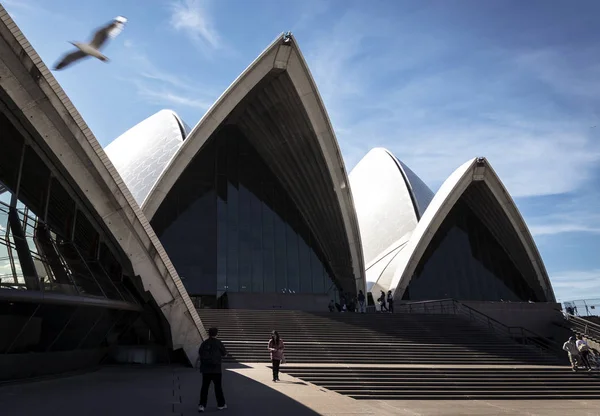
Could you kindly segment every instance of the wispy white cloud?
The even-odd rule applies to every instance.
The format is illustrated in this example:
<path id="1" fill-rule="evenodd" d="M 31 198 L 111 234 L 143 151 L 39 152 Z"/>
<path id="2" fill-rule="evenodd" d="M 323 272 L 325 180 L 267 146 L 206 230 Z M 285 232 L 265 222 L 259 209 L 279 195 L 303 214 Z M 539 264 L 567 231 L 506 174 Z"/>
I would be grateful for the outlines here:
<path id="1" fill-rule="evenodd" d="M 150 102 L 161 105 L 172 105 L 190 107 L 206 110 L 210 107 L 211 102 L 193 98 L 188 96 L 176 93 L 164 87 L 151 87 L 144 83 L 137 80 L 133 81 L 136 86 L 137 91 L 140 97 Z"/>
<path id="2" fill-rule="evenodd" d="M 331 117 L 349 169 L 373 146 L 386 146 L 435 189 L 457 167 L 474 156 L 487 156 L 513 197 L 561 194 L 578 190 L 592 179 L 600 159 L 600 133 L 589 128 L 595 124 L 593 111 L 571 111 L 536 91 L 526 90 L 526 86 L 542 82 L 567 102 L 595 97 L 598 83 L 593 65 L 581 72 L 576 66 L 564 64 L 560 53 L 517 53 L 499 48 L 459 50 L 442 38 L 416 31 L 406 31 L 386 24 L 386 19 L 349 11 L 328 32 L 320 33 L 307 58 Z"/>
<path id="3" fill-rule="evenodd" d="M 536 204 L 531 207 L 527 206 L 529 228 L 532 234 L 537 237 L 542 236 L 546 236 L 550 237 L 562 234 L 573 233 L 595 234 L 600 236 L 600 213 L 597 209 L 600 204 L 600 196 L 592 188 L 579 195 L 566 195 L 558 201 L 554 201 L 550 207 L 545 204 Z"/>
<path id="4" fill-rule="evenodd" d="M 576 300 L 581 299 L 600 298 L 600 269 L 593 269 L 589 270 L 580 270 L 564 271 L 553 274 L 550 277 L 552 285 L 558 299 L 562 301 Z"/>
<path id="5" fill-rule="evenodd" d="M 552 223 L 536 225 L 535 224 L 529 227 L 530 231 L 534 236 L 553 235 L 561 234 L 566 233 L 585 233 L 600 234 L 600 227 L 591 227 L 587 225 L 569 222 L 562 223 Z"/>
<path id="6" fill-rule="evenodd" d="M 125 80 L 134 84 L 138 95 L 143 99 L 155 104 L 167 106 L 181 106 L 207 110 L 211 105 L 213 98 L 209 89 L 203 88 L 194 81 L 183 75 L 177 75 L 159 68 L 143 51 L 141 47 L 129 39 L 124 45 L 128 52 L 128 61 L 134 74 Z"/>
<path id="7" fill-rule="evenodd" d="M 217 49 L 221 47 L 221 40 L 219 35 L 214 27 L 213 19 L 209 12 L 209 2 L 206 0 L 178 0 L 170 2 L 170 8 L 171 14 L 169 24 L 177 31 L 184 33 L 194 42 L 204 49 Z"/>

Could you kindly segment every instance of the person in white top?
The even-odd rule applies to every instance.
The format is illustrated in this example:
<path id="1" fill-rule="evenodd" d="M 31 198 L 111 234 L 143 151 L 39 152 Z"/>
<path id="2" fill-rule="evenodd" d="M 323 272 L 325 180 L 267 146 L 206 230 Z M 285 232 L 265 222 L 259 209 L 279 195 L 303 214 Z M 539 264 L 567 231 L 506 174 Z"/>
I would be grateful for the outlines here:
<path id="1" fill-rule="evenodd" d="M 572 335 L 568 341 L 563 344 L 563 350 L 567 352 L 572 366 L 573 371 L 577 371 L 577 366 L 581 361 L 581 357 L 578 349 L 576 343 L 576 339 Z"/>
<path id="2" fill-rule="evenodd" d="M 588 372 L 592 370 L 589 360 L 590 348 L 586 341 L 583 339 L 581 335 L 578 335 L 577 338 L 576 346 L 580 353 L 583 364 L 588 368 Z"/>

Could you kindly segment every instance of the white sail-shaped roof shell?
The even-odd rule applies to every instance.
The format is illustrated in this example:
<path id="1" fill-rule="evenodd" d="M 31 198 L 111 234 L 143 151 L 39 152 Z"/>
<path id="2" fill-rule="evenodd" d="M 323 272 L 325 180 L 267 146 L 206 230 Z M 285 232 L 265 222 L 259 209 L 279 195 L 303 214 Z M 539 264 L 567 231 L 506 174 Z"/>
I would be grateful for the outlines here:
<path id="1" fill-rule="evenodd" d="M 365 275 L 359 229 L 344 163 L 334 132 L 313 78 L 293 36 L 277 38 L 230 86 L 200 120 L 177 151 L 154 185 L 141 208 L 151 220 L 182 173 L 218 128 L 228 122 L 240 124 L 261 156 L 268 164 L 297 205 L 311 231 L 316 237 L 335 276 L 339 278 L 345 291 L 365 290 Z M 280 102 L 274 107 L 271 102 Z"/>
<path id="2" fill-rule="evenodd" d="M 405 165 L 386 149 L 374 148 L 358 162 L 350 174 L 349 178 L 360 229 L 366 268 L 367 287 L 369 291 L 389 290 L 394 270 L 395 260 L 399 252 L 406 244 L 420 217 L 426 209 L 433 197 L 433 192 Z"/>
<path id="3" fill-rule="evenodd" d="M 401 300 L 414 274 L 415 270 L 436 232 L 440 227 L 448 214 L 470 185 L 477 182 L 485 185 L 492 196 L 496 212 L 483 206 L 491 203 L 483 198 L 478 204 L 487 215 L 508 218 L 508 225 L 502 223 L 503 228 L 512 227 L 511 233 L 516 236 L 515 244 L 505 244 L 504 248 L 511 257 L 520 259 L 530 265 L 536 278 L 540 285 L 548 302 L 555 302 L 555 296 L 544 264 L 532 236 L 527 227 L 517 207 L 497 175 L 485 158 L 474 158 L 455 170 L 439 189 L 415 228 L 405 246 L 398 254 L 393 277 L 390 287 L 396 300 Z M 496 228 L 494 233 L 501 237 L 502 229 Z M 491 218 L 487 220 L 500 224 L 499 220 Z"/>
<path id="4" fill-rule="evenodd" d="M 185 125 L 176 113 L 170 110 L 161 110 L 131 128 L 107 145 L 104 150 L 123 179 L 138 204 L 142 205 L 148 194 L 158 178 L 182 143 L 187 133 Z"/>

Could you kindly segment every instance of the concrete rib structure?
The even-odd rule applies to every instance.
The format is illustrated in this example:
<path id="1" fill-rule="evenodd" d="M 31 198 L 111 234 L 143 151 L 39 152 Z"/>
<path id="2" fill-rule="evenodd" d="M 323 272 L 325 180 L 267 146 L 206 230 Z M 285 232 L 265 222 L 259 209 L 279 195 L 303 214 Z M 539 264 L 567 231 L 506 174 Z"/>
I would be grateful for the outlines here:
<path id="1" fill-rule="evenodd" d="M 180 176 L 195 156 L 199 154 L 212 136 L 223 127 L 233 125 L 242 132 L 277 177 L 298 208 L 326 257 L 334 278 L 343 290 L 352 293 L 365 289 L 365 274 L 360 235 L 343 159 L 327 114 L 311 74 L 293 36 L 277 38 L 233 83 L 208 111 L 190 133 L 162 173 L 142 206 L 145 214 L 151 220 Z"/>
<path id="2" fill-rule="evenodd" d="M 199 317 L 173 266 L 145 216 L 115 168 L 81 116 L 51 73 L 4 8 L 0 7 L 0 74 L 0 86 L 13 111 L 18 114 L 28 140 L 43 149 L 49 165 L 54 165 L 69 178 L 70 185 L 95 214 L 129 258 L 135 274 L 141 277 L 145 290 L 149 292 L 170 326 L 169 331 L 173 350 L 183 349 L 192 363 L 197 356 L 197 347 L 206 334 Z"/>
<path id="3" fill-rule="evenodd" d="M 486 158 L 474 158 L 464 164 L 451 174 L 438 191 L 412 233 L 410 238 L 398 256 L 390 289 L 394 291 L 394 299 L 401 300 L 407 297 L 407 289 L 413 281 L 413 276 L 425 253 L 430 248 L 431 242 L 453 208 L 460 202 L 466 204 L 491 233 L 520 273 L 533 294 L 537 297 L 537 301 L 548 302 L 555 302 L 554 293 L 542 259 L 533 239 L 517 207 L 499 178 Z"/>
<path id="4" fill-rule="evenodd" d="M 161 110 L 128 130 L 105 147 L 105 151 L 139 205 L 142 205 L 152 187 L 186 137 L 189 129 L 176 113 L 170 110 Z"/>

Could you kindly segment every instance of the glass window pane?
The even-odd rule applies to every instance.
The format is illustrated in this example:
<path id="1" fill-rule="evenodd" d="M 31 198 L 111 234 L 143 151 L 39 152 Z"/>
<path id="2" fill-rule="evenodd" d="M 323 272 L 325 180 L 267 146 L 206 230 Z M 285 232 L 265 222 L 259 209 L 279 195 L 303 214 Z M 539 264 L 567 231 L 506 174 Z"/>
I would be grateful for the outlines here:
<path id="1" fill-rule="evenodd" d="M 232 184 L 228 182 L 227 224 L 228 222 L 227 251 L 227 282 L 228 290 L 235 292 L 239 292 L 238 264 L 239 242 L 238 217 L 238 210 L 239 194 L 237 188 Z"/>
<path id="2" fill-rule="evenodd" d="M 287 264 L 286 248 L 287 244 L 286 237 L 286 224 L 279 214 L 274 214 L 274 224 L 275 242 L 274 246 L 275 256 L 275 268 L 276 288 L 277 292 L 288 292 L 287 271 Z M 279 193 L 275 192 L 274 195 L 275 212 L 279 213 L 284 211 L 283 206 L 282 197 Z"/>
<path id="3" fill-rule="evenodd" d="M 291 210 L 288 212 L 289 223 L 286 227 L 286 237 L 287 251 L 286 250 L 287 263 L 288 291 L 292 293 L 299 293 L 300 289 L 299 284 L 299 275 L 298 244 L 298 236 L 294 228 L 297 224 L 297 216 L 295 211 Z M 291 201 L 286 201 L 286 205 L 291 205 Z"/>
<path id="4" fill-rule="evenodd" d="M 541 286 L 536 289 L 531 287 L 491 232 L 465 201 L 459 199 L 433 238 L 416 269 L 415 274 L 403 298 L 407 300 L 422 300 L 451 297 L 461 300 L 498 301 L 502 300 L 517 301 L 538 301 L 537 293 L 541 293 Z"/>
<path id="5" fill-rule="evenodd" d="M 29 145 L 26 148 L 21 177 L 19 194 L 19 198 L 28 209 L 32 211 L 34 215 L 43 217 L 46 204 L 46 199 L 49 187 L 50 171 L 42 160 Z"/>
<path id="6" fill-rule="evenodd" d="M 73 244 L 63 241 L 59 241 L 57 246 L 70 271 L 71 277 L 74 281 L 80 293 L 93 296 L 104 297 L 103 293 L 83 260 L 79 255 Z"/>
<path id="7" fill-rule="evenodd" d="M 125 300 L 116 286 L 111 280 L 108 274 L 104 270 L 99 262 L 88 262 L 88 266 L 99 284 L 103 290 L 107 298 L 115 300 Z"/>
<path id="8" fill-rule="evenodd" d="M 227 252 L 228 254 L 227 245 L 228 232 L 227 221 L 227 202 L 219 197 L 217 200 L 217 291 L 224 292 L 228 289 L 227 280 Z"/>
<path id="9" fill-rule="evenodd" d="M 267 203 L 272 203 L 272 187 L 271 183 L 265 183 L 264 186 L 266 201 L 261 205 L 262 209 L 262 240 L 263 260 L 262 264 L 264 277 L 264 291 L 272 293 L 277 291 L 275 272 L 275 236 L 274 223 L 276 215 L 273 212 Z"/>
<path id="10" fill-rule="evenodd" d="M 310 249 L 306 241 L 299 235 L 299 261 L 300 283 L 300 293 L 313 293 L 312 280 L 312 273 L 310 261 Z"/>
<path id="11" fill-rule="evenodd" d="M 320 260 L 314 251 L 310 249 L 310 259 L 311 271 L 313 283 L 313 293 L 325 293 L 326 290 L 323 278 L 323 268 Z"/>
<path id="12" fill-rule="evenodd" d="M 4 113 L 0 113 L 0 128 L 2 132 L 2 151 L 0 151 L 0 165 L 3 169 L 0 169 L 0 181 L 9 189 L 16 193 L 18 175 L 24 142 L 21 134 L 17 131 L 12 123 Z"/>
<path id="13" fill-rule="evenodd" d="M 74 313 L 65 327 L 50 348 L 50 351 L 62 351 L 75 350 L 85 339 L 93 325 L 101 316 L 103 312 L 103 308 L 91 307 L 78 307 L 74 309 Z"/>
<path id="14" fill-rule="evenodd" d="M 0 302 L 0 326 L 1 330 L 0 343 L 0 353 L 6 353 L 10 346 L 10 352 L 18 352 L 27 351 L 28 347 L 36 342 L 36 338 L 31 336 L 30 333 L 25 330 L 25 326 L 36 309 L 37 304 L 12 302 Z"/>
<path id="15" fill-rule="evenodd" d="M 239 235 L 238 269 L 239 283 L 239 291 L 244 292 L 250 292 L 252 289 L 252 238 L 251 199 L 251 193 L 244 186 L 240 184 L 238 193 L 239 199 L 238 203 Z"/>
<path id="16" fill-rule="evenodd" d="M 64 305 L 42 304 L 28 325 L 25 335 L 29 341 L 27 351 L 44 352 L 49 350 L 54 342 L 70 320 L 76 308 L 75 306 L 69 305 Z M 89 324 L 86 326 L 89 328 Z"/>
<path id="17" fill-rule="evenodd" d="M 251 204 L 251 214 L 250 218 L 251 224 L 251 236 L 252 246 L 251 250 L 252 272 L 252 292 L 264 292 L 263 254 L 262 235 L 263 228 L 262 221 L 262 202 L 256 195 L 252 195 Z"/>
<path id="18" fill-rule="evenodd" d="M 122 311 L 110 309 L 103 309 L 100 319 L 96 321 L 90 329 L 83 342 L 79 348 L 84 349 L 91 349 L 101 347 L 105 342 L 107 333 L 120 317 L 122 313 Z"/>

